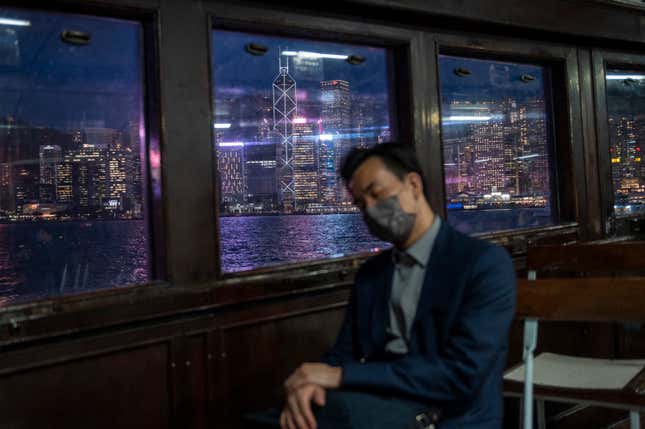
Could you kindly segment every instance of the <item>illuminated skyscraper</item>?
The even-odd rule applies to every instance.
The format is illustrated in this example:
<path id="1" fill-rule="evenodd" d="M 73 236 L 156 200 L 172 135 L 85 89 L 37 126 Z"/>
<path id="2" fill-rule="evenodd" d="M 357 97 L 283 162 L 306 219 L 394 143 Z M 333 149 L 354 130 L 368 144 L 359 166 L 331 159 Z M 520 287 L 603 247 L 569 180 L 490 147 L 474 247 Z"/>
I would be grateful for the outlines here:
<path id="1" fill-rule="evenodd" d="M 128 190 L 128 183 L 129 179 L 128 172 L 132 159 L 131 149 L 123 144 L 120 137 L 113 144 L 107 152 L 108 186 L 108 200 L 105 209 L 113 211 L 123 211 L 127 204 Z"/>
<path id="2" fill-rule="evenodd" d="M 73 203 L 73 178 L 72 155 L 66 155 L 61 163 L 56 166 L 56 175 L 57 179 L 56 184 L 56 202 L 65 206 L 69 209 Z"/>
<path id="3" fill-rule="evenodd" d="M 323 157 L 333 154 L 333 166 L 335 175 L 339 174 L 342 160 L 351 148 L 352 143 L 351 136 L 351 98 L 349 82 L 342 80 L 321 81 L 321 90 L 322 108 L 321 117 L 324 134 L 332 138 L 331 142 L 326 141 L 324 146 L 333 145 L 333 147 L 325 147 L 321 152 Z M 350 197 L 340 180 L 334 180 L 335 186 L 335 203 L 350 202 Z M 322 160 L 324 173 L 328 175 L 325 186 L 329 186 L 331 181 L 330 172 L 327 164 L 329 160 Z"/>
<path id="4" fill-rule="evenodd" d="M 97 214 L 102 210 L 104 202 L 108 197 L 107 182 L 108 175 L 105 151 L 91 145 L 85 144 L 78 150 L 72 151 L 64 157 L 62 168 L 57 172 L 59 183 L 57 187 L 57 197 L 60 193 L 62 201 L 66 199 L 65 192 L 71 178 L 73 210 L 85 214 Z"/>
<path id="5" fill-rule="evenodd" d="M 276 209 L 277 199 L 276 166 L 276 144 L 271 142 L 249 145 L 244 146 L 244 170 L 247 189 L 247 202 L 256 206 L 263 211 L 272 211 Z"/>
<path id="6" fill-rule="evenodd" d="M 127 179 L 126 183 L 127 189 L 128 203 L 125 208 L 131 211 L 133 217 L 140 217 L 143 212 L 143 194 L 142 171 L 141 155 L 142 151 L 142 147 L 145 148 L 142 141 L 144 137 L 144 132 L 138 122 L 133 121 L 128 123 L 127 132 L 128 141 L 127 150 L 129 151 L 130 157 L 126 166 L 127 172 Z"/>
<path id="7" fill-rule="evenodd" d="M 235 206 L 245 203 L 246 194 L 244 151 L 244 143 L 240 142 L 231 142 L 229 143 L 219 143 L 217 147 L 217 164 L 218 162 L 220 203 L 224 211 L 231 211 L 235 210 Z"/>
<path id="8" fill-rule="evenodd" d="M 279 49 L 279 72 L 272 84 L 273 106 L 273 129 L 278 137 L 276 150 L 277 160 L 278 195 L 280 205 L 283 211 L 290 212 L 294 209 L 296 195 L 295 194 L 293 162 L 293 151 L 294 147 L 293 136 L 293 120 L 297 117 L 296 83 L 289 73 L 288 58 L 283 61 Z"/>
<path id="9" fill-rule="evenodd" d="M 621 117 L 614 117 L 609 119 L 610 131 L 613 138 L 611 148 L 612 178 L 616 203 L 620 205 L 637 204 L 642 204 L 645 191 L 645 182 L 642 177 L 641 156 L 641 150 L 639 138 L 639 134 L 634 117 L 630 115 Z"/>
<path id="10" fill-rule="evenodd" d="M 40 146 L 39 153 L 40 166 L 39 195 L 39 201 L 42 203 L 51 203 L 55 202 L 56 196 L 56 186 L 57 176 L 56 171 L 57 165 L 62 162 L 62 151 L 60 146 L 54 145 L 47 145 L 43 146 Z"/>
<path id="11" fill-rule="evenodd" d="M 0 152 L 0 160 L 2 163 L 2 180 L 0 190 L 0 209 L 10 213 L 15 212 L 16 208 L 15 191 L 15 173 L 14 164 L 21 159 L 21 143 L 24 131 L 29 129 L 22 126 L 13 116 L 8 116 L 0 121 Z"/>
<path id="12" fill-rule="evenodd" d="M 15 190 L 16 212 L 22 213 L 28 203 L 29 204 L 36 203 L 38 199 L 38 185 L 36 182 L 38 167 L 38 162 L 28 162 L 14 166 L 14 182 Z"/>
<path id="13" fill-rule="evenodd" d="M 305 209 L 307 204 L 318 201 L 317 159 L 314 131 L 315 124 L 308 123 L 306 118 L 296 118 L 294 121 L 294 157 L 293 161 L 294 177 L 294 186 L 296 198 L 295 210 L 301 210 Z"/>
<path id="14" fill-rule="evenodd" d="M 337 198 L 337 184 L 338 180 L 335 166 L 336 154 L 335 156 L 336 147 L 331 134 L 319 135 L 318 148 L 318 169 L 319 191 L 319 201 L 326 205 L 335 205 Z"/>
<path id="15" fill-rule="evenodd" d="M 484 124 L 478 125 L 473 134 L 473 140 L 476 153 L 475 168 L 475 179 L 474 184 L 475 190 L 479 195 L 488 194 L 494 191 L 503 191 L 505 184 L 504 141 L 504 126 L 502 122 L 493 120 Z"/>

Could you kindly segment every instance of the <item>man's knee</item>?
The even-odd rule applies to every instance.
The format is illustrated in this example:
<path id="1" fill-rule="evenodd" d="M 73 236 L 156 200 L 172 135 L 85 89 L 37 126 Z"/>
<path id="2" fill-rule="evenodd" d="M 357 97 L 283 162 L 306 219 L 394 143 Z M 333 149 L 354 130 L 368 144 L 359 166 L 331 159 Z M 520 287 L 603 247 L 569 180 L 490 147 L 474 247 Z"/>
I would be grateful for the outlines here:
<path id="1" fill-rule="evenodd" d="M 343 429 L 352 427 L 351 416 L 350 412 L 351 408 L 347 397 L 347 393 L 345 392 L 333 390 L 326 391 L 325 405 L 321 407 L 317 406 L 314 406 L 314 411 L 318 426 L 319 429 Z"/>

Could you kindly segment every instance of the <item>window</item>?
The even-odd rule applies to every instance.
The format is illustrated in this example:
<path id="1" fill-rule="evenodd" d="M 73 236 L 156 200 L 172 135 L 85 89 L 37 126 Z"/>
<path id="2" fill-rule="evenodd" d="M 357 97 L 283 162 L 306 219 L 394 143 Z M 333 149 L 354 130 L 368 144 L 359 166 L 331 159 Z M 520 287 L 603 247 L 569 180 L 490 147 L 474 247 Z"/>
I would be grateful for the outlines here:
<path id="1" fill-rule="evenodd" d="M 146 174 L 146 151 L 143 109 L 142 24 L 130 21 L 6 8 L 0 8 L 0 304 L 135 283 L 144 283 L 150 279 L 150 245 L 148 237 L 145 183 Z"/>
<path id="2" fill-rule="evenodd" d="M 214 142 L 217 156 L 222 272 L 235 272 L 284 263 L 340 256 L 382 248 L 385 244 L 370 236 L 339 175 L 342 157 L 352 148 L 391 141 L 393 137 L 390 96 L 388 89 L 388 50 L 381 48 L 313 41 L 218 30 L 212 32 L 214 96 Z"/>
<path id="3" fill-rule="evenodd" d="M 645 160 L 641 161 L 641 150 L 644 146 L 645 130 L 645 117 L 642 112 L 645 105 L 645 74 L 641 71 L 628 70 L 608 69 L 606 75 L 607 104 L 612 184 L 613 190 L 614 212 L 617 216 L 645 213 Z"/>
<path id="4" fill-rule="evenodd" d="M 441 55 L 439 59 L 442 118 L 442 136 L 447 214 L 448 222 L 467 233 L 479 233 L 549 225 L 556 221 L 553 189 L 550 124 L 546 69 L 542 66 Z"/>

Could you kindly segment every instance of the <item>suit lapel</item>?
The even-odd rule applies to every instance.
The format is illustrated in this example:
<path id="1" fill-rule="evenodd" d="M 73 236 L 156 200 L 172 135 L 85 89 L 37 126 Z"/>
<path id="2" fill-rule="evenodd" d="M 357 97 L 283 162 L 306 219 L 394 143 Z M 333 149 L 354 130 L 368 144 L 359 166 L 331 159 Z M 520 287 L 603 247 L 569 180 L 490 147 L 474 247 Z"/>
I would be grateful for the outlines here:
<path id="1" fill-rule="evenodd" d="M 371 297 L 372 297 L 370 305 L 371 309 L 371 337 L 374 345 L 380 350 L 384 347 L 386 339 L 386 329 L 389 318 L 389 302 L 392 284 L 394 269 L 394 265 L 391 258 L 391 249 L 384 254 L 384 265 L 383 270 L 374 274 Z"/>
<path id="2" fill-rule="evenodd" d="M 432 303 L 438 303 L 445 302 L 444 295 L 448 293 L 449 281 L 451 280 L 446 278 L 445 269 L 445 264 L 450 258 L 449 254 L 450 242 L 450 231 L 445 221 L 443 221 L 435 241 L 426 270 L 421 293 L 418 304 L 413 325 L 413 330 L 420 319 L 420 316 L 428 314 L 431 310 Z M 454 263 L 457 261 L 450 261 Z"/>

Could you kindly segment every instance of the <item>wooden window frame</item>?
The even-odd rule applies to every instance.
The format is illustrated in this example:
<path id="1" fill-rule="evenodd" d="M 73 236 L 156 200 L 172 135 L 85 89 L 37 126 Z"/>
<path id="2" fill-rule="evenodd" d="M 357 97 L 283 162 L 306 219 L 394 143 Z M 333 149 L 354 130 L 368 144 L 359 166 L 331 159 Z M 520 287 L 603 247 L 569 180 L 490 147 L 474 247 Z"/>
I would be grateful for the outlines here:
<path id="1" fill-rule="evenodd" d="M 438 54 L 444 54 L 493 60 L 522 62 L 546 66 L 549 70 L 551 91 L 551 128 L 555 167 L 555 189 L 557 193 L 557 205 L 554 209 L 559 220 L 556 224 L 544 227 L 480 233 L 473 235 L 506 245 L 515 254 L 525 254 L 527 243 L 544 239 L 568 241 L 589 234 L 590 220 L 593 215 L 593 202 L 588 199 L 588 184 L 585 175 L 585 140 L 582 127 L 581 92 L 579 78 L 578 48 L 571 46 L 540 42 L 520 41 L 505 37 L 471 34 L 426 33 L 426 44 L 428 51 L 435 53 L 426 57 L 431 63 L 427 68 L 428 84 L 434 88 L 428 101 L 426 117 L 433 118 L 428 122 L 431 144 L 423 158 L 431 162 L 427 167 L 430 172 L 429 185 L 435 196 L 432 207 L 442 206 L 439 213 L 446 216 L 443 168 L 443 151 L 441 139 L 441 109 Z"/>
<path id="2" fill-rule="evenodd" d="M 169 318 L 199 317 L 222 308 L 243 308 L 252 302 L 325 294 L 346 291 L 358 266 L 368 255 L 305 262 L 265 268 L 232 276 L 222 275 L 220 267 L 216 189 L 216 162 L 213 147 L 210 31 L 215 27 L 273 34 L 388 47 L 395 51 L 394 69 L 398 81 L 393 93 L 398 111 L 398 140 L 414 142 L 424 171 L 428 189 L 442 189 L 432 195 L 431 203 L 438 212 L 445 215 L 443 196 L 443 155 L 441 149 L 437 52 L 448 47 L 488 55 L 556 62 L 562 66 L 565 105 L 561 110 L 568 124 L 567 135 L 558 140 L 564 148 L 571 174 L 566 189 L 573 192 L 567 204 L 575 222 L 530 230 L 500 232 L 480 236 L 508 246 L 516 253 L 522 253 L 529 240 L 565 241 L 577 236 L 585 227 L 589 211 L 584 170 L 582 133 L 580 123 L 580 94 L 576 48 L 537 42 L 521 42 L 488 36 L 435 33 L 369 22 L 315 15 L 314 11 L 296 13 L 284 10 L 209 2 L 182 2 L 147 0 L 106 0 L 100 5 L 75 0 L 60 3 L 65 11 L 131 18 L 145 18 L 153 30 L 151 55 L 157 60 L 148 71 L 158 98 L 155 105 L 160 127 L 163 173 L 163 200 L 154 212 L 163 213 L 162 265 L 167 279 L 154 285 L 140 285 L 69 296 L 0 309 L 0 347 L 37 339 L 48 339 L 132 322 L 150 323 Z M 35 1 L 20 5 L 52 10 L 51 6 Z"/>
<path id="3" fill-rule="evenodd" d="M 610 143 L 608 120 L 608 106 L 606 82 L 605 77 L 607 68 L 639 70 L 645 71 L 645 55 L 598 49 L 593 49 L 591 53 L 594 94 L 594 106 L 596 114 L 596 130 L 598 145 L 598 170 L 600 185 L 601 204 L 602 208 L 601 215 L 601 222 L 605 237 L 610 237 L 630 232 L 631 225 L 643 220 L 643 214 L 638 214 L 619 216 L 615 216 L 613 208 L 614 199 L 611 168 L 611 158 L 609 153 Z"/>
<path id="4" fill-rule="evenodd" d="M 262 35 L 308 39 L 317 41 L 364 45 L 387 49 L 388 67 L 393 73 L 388 76 L 389 105 L 396 136 L 392 141 L 413 143 L 413 130 L 417 128 L 414 123 L 413 114 L 417 100 L 413 100 L 412 80 L 410 74 L 411 50 L 419 42 L 420 36 L 417 32 L 390 27 L 362 23 L 358 24 L 350 21 L 282 12 L 277 11 L 267 14 L 265 9 L 233 6 L 218 7 L 207 4 L 205 8 L 210 17 L 210 29 L 215 30 L 225 30 Z M 370 253 L 359 253 L 343 258 L 332 258 L 285 263 L 261 268 L 229 273 L 222 272 L 220 253 L 220 243 L 218 239 L 216 244 L 218 257 L 217 277 L 221 279 L 242 279 L 262 274 L 274 276 L 276 281 L 280 282 L 281 277 L 293 270 L 305 270 L 336 263 L 342 265 L 348 263 L 352 265 L 369 257 Z M 219 207 L 216 203 L 217 236 L 219 239 Z M 211 89 L 216 84 L 211 70 Z M 211 91 L 211 107 L 215 103 Z M 214 180 L 218 177 L 215 173 Z"/>

